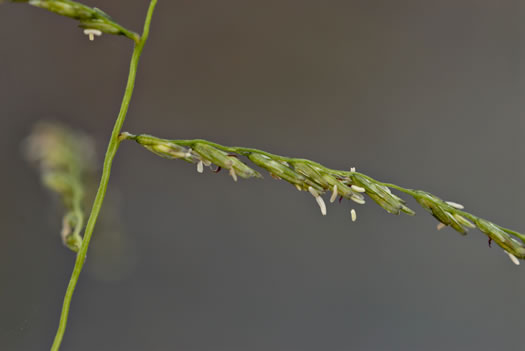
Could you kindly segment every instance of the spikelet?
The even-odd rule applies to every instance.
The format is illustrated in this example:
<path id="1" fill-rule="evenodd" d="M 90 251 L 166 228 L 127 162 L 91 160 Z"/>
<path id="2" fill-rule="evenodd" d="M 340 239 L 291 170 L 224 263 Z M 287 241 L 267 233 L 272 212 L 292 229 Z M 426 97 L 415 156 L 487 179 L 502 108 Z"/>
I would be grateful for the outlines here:
<path id="1" fill-rule="evenodd" d="M 88 137 L 57 124 L 42 123 L 35 126 L 25 145 L 26 158 L 37 165 L 40 171 L 43 184 L 52 191 L 58 194 L 66 210 L 63 218 L 61 235 L 64 243 L 67 247 L 76 252 L 80 247 L 82 240 L 80 233 L 83 226 L 83 220 L 84 214 L 82 205 L 86 184 L 86 179 L 94 167 L 94 149 L 91 141 Z"/>
<path id="2" fill-rule="evenodd" d="M 88 35 L 90 40 L 93 40 L 95 36 L 99 36 L 103 33 L 118 35 L 123 35 L 138 43 L 141 37 L 136 33 L 128 30 L 112 20 L 110 16 L 98 8 L 93 8 L 77 2 L 68 0 L 12 0 L 12 2 L 23 2 L 36 7 L 42 8 L 60 15 L 72 18 L 79 21 L 79 26 L 84 29 L 84 34 Z"/>

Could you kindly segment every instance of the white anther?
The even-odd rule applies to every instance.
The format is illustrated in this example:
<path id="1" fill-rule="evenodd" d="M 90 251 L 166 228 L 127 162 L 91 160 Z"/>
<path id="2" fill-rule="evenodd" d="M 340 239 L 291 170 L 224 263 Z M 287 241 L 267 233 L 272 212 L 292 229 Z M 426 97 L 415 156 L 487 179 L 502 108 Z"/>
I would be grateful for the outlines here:
<path id="1" fill-rule="evenodd" d="M 298 191 L 302 191 L 302 189 L 297 183 L 295 186 Z"/>
<path id="2" fill-rule="evenodd" d="M 351 185 L 351 189 L 357 192 L 362 193 L 366 191 L 365 188 L 355 185 Z"/>
<path id="3" fill-rule="evenodd" d="M 355 209 L 351 209 L 351 216 L 352 222 L 355 222 L 357 218 L 356 212 Z"/>
<path id="4" fill-rule="evenodd" d="M 319 194 L 313 187 L 309 186 L 308 189 L 309 193 L 310 192 L 312 196 L 317 197 L 319 196 Z"/>
<path id="5" fill-rule="evenodd" d="M 97 36 L 101 36 L 102 34 L 102 32 L 100 30 L 96 29 L 91 29 L 87 28 L 89 29 L 84 29 L 83 33 L 86 35 L 88 35 L 90 41 L 93 41 L 96 35 Z"/>
<path id="6" fill-rule="evenodd" d="M 316 201 L 320 208 L 322 214 L 324 217 L 327 213 L 325 202 L 319 194 L 313 187 L 309 186 L 308 191 L 315 197 Z"/>
<path id="7" fill-rule="evenodd" d="M 351 167 L 350 170 L 350 172 L 356 172 L 356 168 L 355 167 Z"/>
<path id="8" fill-rule="evenodd" d="M 197 164 L 197 169 L 198 173 L 203 173 L 203 171 L 204 165 L 202 160 L 200 160 Z"/>
<path id="9" fill-rule="evenodd" d="M 229 173 L 235 182 L 237 182 L 237 178 L 238 179 L 234 169 L 232 168 L 231 167 Z"/>
<path id="10" fill-rule="evenodd" d="M 333 187 L 333 191 L 331 196 L 330 199 L 330 203 L 333 203 L 337 198 L 338 193 L 337 186 L 338 185 L 334 185 Z"/>
<path id="11" fill-rule="evenodd" d="M 519 266 L 520 264 L 520 262 L 517 257 L 510 253 L 506 251 L 505 252 L 509 257 L 510 259 L 514 264 Z"/>
<path id="12" fill-rule="evenodd" d="M 456 208 L 457 209 L 464 209 L 464 206 L 460 204 L 454 202 L 448 201 L 445 202 L 452 207 Z"/>
<path id="13" fill-rule="evenodd" d="M 324 217 L 327 213 L 326 206 L 324 201 L 322 197 L 320 196 L 319 196 L 315 198 L 320 208 L 322 214 Z"/>
<path id="14" fill-rule="evenodd" d="M 356 195 L 358 194 L 353 194 L 350 198 L 350 199 L 359 204 L 365 204 L 365 200 L 360 196 Z"/>
<path id="15" fill-rule="evenodd" d="M 440 223 L 437 224 L 437 230 L 440 230 L 446 227 L 446 226 L 445 224 L 440 222 Z"/>

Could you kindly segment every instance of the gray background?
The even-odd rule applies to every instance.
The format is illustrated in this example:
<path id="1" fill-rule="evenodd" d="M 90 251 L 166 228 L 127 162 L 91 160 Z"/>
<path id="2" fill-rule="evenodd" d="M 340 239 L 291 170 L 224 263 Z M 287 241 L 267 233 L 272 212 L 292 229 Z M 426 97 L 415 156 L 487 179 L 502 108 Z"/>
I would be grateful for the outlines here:
<path id="1" fill-rule="evenodd" d="M 162 160 L 130 142 L 121 146 L 114 165 L 105 213 L 114 216 L 109 225 L 98 225 L 84 271 L 74 297 L 63 350 L 519 350 L 523 346 L 525 276 L 524 267 L 515 267 L 499 247 L 488 248 L 485 235 L 473 230 L 465 239 L 448 228 L 437 233 L 435 220 L 411 201 L 418 214 L 415 218 L 389 215 L 372 202 L 358 208 L 358 222 L 350 222 L 349 203 L 328 206 L 328 216 L 322 217 L 312 197 L 272 178 L 234 182 L 225 173 L 200 175 L 186 162 Z M 519 1 L 432 1 L 160 0 L 140 67 L 135 94 L 124 129 L 172 138 L 207 138 L 218 142 L 256 147 L 272 152 L 314 159 L 336 169 L 354 167 L 378 179 L 431 191 L 497 223 L 523 231 L 524 126 L 520 112 L 522 62 Z M 37 172 L 22 159 L 19 145 L 36 121 L 46 119 L 60 121 L 94 135 L 100 161 L 122 97 L 132 44 L 124 38 L 105 35 L 91 44 L 72 21 L 25 5 L 0 5 L 0 158 L 1 162 L 0 241 L 0 350 L 47 350 L 56 330 L 62 300 L 75 258 L 59 241 L 60 209 L 40 183 Z M 140 31 L 148 1 L 85 1 L 108 12 L 125 26 Z"/>

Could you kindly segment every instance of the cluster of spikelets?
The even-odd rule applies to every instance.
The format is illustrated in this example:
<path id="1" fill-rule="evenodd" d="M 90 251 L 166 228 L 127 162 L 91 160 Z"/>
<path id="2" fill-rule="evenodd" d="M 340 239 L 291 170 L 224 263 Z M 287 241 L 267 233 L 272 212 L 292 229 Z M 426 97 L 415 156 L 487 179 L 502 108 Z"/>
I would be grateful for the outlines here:
<path id="1" fill-rule="evenodd" d="M 394 214 L 404 213 L 414 215 L 414 211 L 407 207 L 405 201 L 391 192 L 392 188 L 410 195 L 439 221 L 438 229 L 450 226 L 464 236 L 470 228 L 477 228 L 489 237 L 489 244 L 493 241 L 503 248 L 515 264 L 520 264 L 518 259 L 525 259 L 525 235 L 502 227 L 464 211 L 463 206 L 454 202 L 445 201 L 427 192 L 403 188 L 393 184 L 383 183 L 357 172 L 354 167 L 348 171 L 333 170 L 310 160 L 291 158 L 275 155 L 256 149 L 240 147 L 229 147 L 202 140 L 166 140 L 147 135 L 134 135 L 127 133 L 121 133 L 121 140 L 129 139 L 133 140 L 159 156 L 170 159 L 181 159 L 196 165 L 198 173 L 202 173 L 205 167 L 210 167 L 215 173 L 222 169 L 227 170 L 234 181 L 240 178 L 262 178 L 261 174 L 240 160 L 242 155 L 254 164 L 268 171 L 273 178 L 285 180 L 293 185 L 300 191 L 306 191 L 313 195 L 319 206 L 322 214 L 326 216 L 326 205 L 322 195 L 330 192 L 330 202 L 334 202 L 337 198 L 350 200 L 357 204 L 365 204 L 366 199 L 365 194 L 388 212 Z M 352 220 L 356 221 L 356 211 L 351 209 Z"/>
<path id="2" fill-rule="evenodd" d="M 39 167 L 43 184 L 52 191 L 58 194 L 65 208 L 66 212 L 63 217 L 61 234 L 63 242 L 67 247 L 76 252 L 80 247 L 82 240 L 80 233 L 83 227 L 84 220 L 83 203 L 87 175 L 92 172 L 94 161 L 94 147 L 90 138 L 59 125 L 46 123 L 41 123 L 36 126 L 25 144 L 25 152 L 28 159 Z"/>
<path id="3" fill-rule="evenodd" d="M 128 30 L 112 20 L 110 16 L 98 8 L 93 8 L 74 1 L 64 0 L 10 0 L 14 2 L 28 3 L 30 5 L 48 10 L 57 14 L 75 19 L 79 21 L 79 26 L 84 29 L 84 33 L 89 36 L 90 40 L 93 40 L 95 36 L 99 36 L 103 33 L 118 35 L 123 35 L 138 43 L 140 36 L 136 33 Z"/>
<path id="4" fill-rule="evenodd" d="M 309 160 L 289 158 L 271 154 L 260 150 L 237 147 L 228 147 L 202 140 L 166 140 L 144 135 L 134 136 L 123 132 L 122 139 L 133 139 L 153 152 L 165 158 L 180 159 L 197 164 L 197 170 L 202 173 L 205 167 L 216 166 L 215 172 L 225 168 L 236 182 L 238 177 L 247 178 L 261 178 L 260 174 L 240 160 L 238 156 L 245 156 L 256 165 L 268 171 L 272 177 L 284 180 L 294 185 L 300 191 L 307 191 L 314 196 L 321 210 L 322 214 L 326 216 L 326 206 L 322 196 L 325 192 L 331 192 L 330 202 L 334 202 L 337 197 L 346 198 L 358 204 L 365 204 L 365 194 L 390 213 L 398 214 L 402 211 L 413 216 L 414 212 L 408 208 L 403 200 L 391 192 L 390 188 L 398 190 L 411 196 L 439 221 L 438 230 L 448 225 L 463 235 L 470 228 L 478 228 L 489 237 L 489 242 L 494 241 L 505 250 L 514 263 L 519 264 L 518 258 L 525 259 L 525 235 L 500 226 L 463 211 L 463 206 L 453 202 L 448 202 L 423 191 L 408 189 L 392 184 L 382 183 L 352 169 L 348 171 L 332 170 Z M 61 152 L 58 141 L 48 150 L 48 142 L 53 134 L 49 131 L 34 138 L 31 147 L 33 158 L 40 162 L 43 174 L 44 184 L 60 193 L 69 211 L 64 218 L 63 239 L 71 249 L 78 249 L 81 238 L 79 233 L 82 225 L 82 216 L 78 204 L 82 186 L 72 186 L 80 183 L 79 175 L 82 168 L 82 152 L 74 157 L 66 157 L 55 164 L 53 163 L 68 153 L 67 146 Z M 19 2 L 46 9 L 52 12 L 78 20 L 85 33 L 92 40 L 103 33 L 123 35 L 138 43 L 140 39 L 138 34 L 128 30 L 112 20 L 110 16 L 96 8 L 92 8 L 77 2 L 68 0 L 9 0 L 13 2 Z M 55 140 L 66 141 L 73 134 L 54 131 L 65 138 Z M 356 220 L 356 211 L 351 209 L 352 220 Z M 47 138 L 46 145 L 38 144 Z M 71 162 L 71 166 L 64 166 L 66 162 Z"/>

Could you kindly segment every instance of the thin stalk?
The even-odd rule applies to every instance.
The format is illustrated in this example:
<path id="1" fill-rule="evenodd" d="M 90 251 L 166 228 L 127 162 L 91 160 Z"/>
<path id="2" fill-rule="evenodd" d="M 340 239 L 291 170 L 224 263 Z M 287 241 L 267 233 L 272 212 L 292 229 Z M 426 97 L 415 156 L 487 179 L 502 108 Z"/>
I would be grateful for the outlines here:
<path id="1" fill-rule="evenodd" d="M 134 87 L 137 69 L 141 54 L 148 37 L 151 20 L 157 0 L 151 0 L 147 14 L 142 35 L 139 41 L 135 45 L 131 60 L 129 74 L 124 96 L 122 102 L 120 111 L 115 123 L 107 149 L 104 161 L 102 174 L 99 186 L 86 227 L 81 247 L 77 255 L 72 275 L 65 294 L 59 325 L 51 350 L 52 351 L 58 351 L 66 329 L 71 300 L 86 258 L 88 248 L 98 216 L 100 212 L 105 196 L 110 176 L 112 163 L 120 143 L 119 135 L 127 113 Z"/>
<path id="2" fill-rule="evenodd" d="M 84 196 L 84 191 L 82 186 L 77 179 L 73 186 L 74 190 L 73 193 L 74 193 L 72 201 L 72 210 L 71 214 L 75 219 L 75 224 L 73 232 L 71 236 L 73 239 L 73 243 L 82 243 L 81 231 L 84 226 L 84 212 L 82 208 L 82 203 Z M 79 176 L 75 178 L 76 180 Z M 75 247 L 78 249 L 78 246 Z"/>

